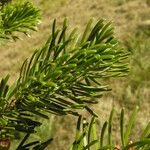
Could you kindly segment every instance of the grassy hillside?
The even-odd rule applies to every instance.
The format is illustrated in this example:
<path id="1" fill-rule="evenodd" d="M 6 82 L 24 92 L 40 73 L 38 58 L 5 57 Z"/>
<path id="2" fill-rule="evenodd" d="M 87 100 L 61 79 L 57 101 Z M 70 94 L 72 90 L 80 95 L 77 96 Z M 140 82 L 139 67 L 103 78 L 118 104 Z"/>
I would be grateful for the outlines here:
<path id="1" fill-rule="evenodd" d="M 98 105 L 94 106 L 95 111 L 99 114 L 101 122 L 98 122 L 99 126 L 102 126 L 103 121 L 107 118 L 111 109 L 114 104 L 117 112 L 120 112 L 120 107 L 124 107 L 128 110 L 126 119 L 136 104 L 140 106 L 140 112 L 137 119 L 133 133 L 132 140 L 137 137 L 141 130 L 146 124 L 149 121 L 150 115 L 150 60 L 149 62 L 150 56 L 150 4 L 149 0 L 89 0 L 54 0 L 56 1 L 50 0 L 45 1 L 43 0 L 32 0 L 36 5 L 40 7 L 43 13 L 42 23 L 39 26 L 38 32 L 32 32 L 30 38 L 23 36 L 20 37 L 24 40 L 19 40 L 15 42 L 2 42 L 0 46 L 0 61 L 1 59 L 0 68 L 0 79 L 7 74 L 11 74 L 11 82 L 16 79 L 20 67 L 24 59 L 30 56 L 33 51 L 44 43 L 47 38 L 49 34 L 51 25 L 54 18 L 56 18 L 60 26 L 65 16 L 69 19 L 70 28 L 77 26 L 81 30 L 83 29 L 85 24 L 91 17 L 95 20 L 98 18 L 104 18 L 110 21 L 112 21 L 116 32 L 116 36 L 120 38 L 121 44 L 128 49 L 131 53 L 130 63 L 131 71 L 128 77 L 124 78 L 116 79 L 112 79 L 106 82 L 111 82 L 112 92 L 103 97 Z M 55 121 L 54 129 L 56 129 L 55 134 L 54 141 L 48 149 L 61 150 L 66 150 L 71 142 L 74 135 L 75 118 L 71 116 L 65 117 L 55 117 L 54 120 Z M 114 137 L 118 138 L 117 133 Z M 115 131 L 118 130 L 116 125 Z"/>

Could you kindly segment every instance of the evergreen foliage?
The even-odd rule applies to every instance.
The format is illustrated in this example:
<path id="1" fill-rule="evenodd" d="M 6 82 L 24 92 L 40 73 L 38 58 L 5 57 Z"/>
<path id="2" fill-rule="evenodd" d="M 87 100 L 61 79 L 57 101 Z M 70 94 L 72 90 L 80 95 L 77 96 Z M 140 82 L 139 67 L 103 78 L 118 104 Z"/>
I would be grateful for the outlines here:
<path id="1" fill-rule="evenodd" d="M 11 142 L 15 135 L 15 133 L 23 133 L 25 136 L 18 145 L 17 150 L 26 150 L 30 149 L 37 150 L 44 150 L 53 139 L 43 139 L 44 142 L 38 141 L 27 142 L 31 135 L 36 132 L 36 127 L 40 126 L 42 122 L 34 120 L 36 116 L 43 118 L 48 119 L 49 114 L 62 115 L 70 114 L 79 117 L 75 142 L 73 143 L 72 150 L 85 150 L 94 145 L 96 150 L 99 149 L 95 123 L 97 115 L 91 108 L 89 104 L 94 104 L 98 103 L 98 99 L 102 97 L 103 93 L 111 90 L 109 86 L 102 81 L 106 78 L 125 76 L 129 70 L 127 60 L 129 53 L 124 50 L 119 44 L 118 40 L 114 36 L 114 29 L 110 23 L 100 18 L 94 26 L 92 20 L 89 21 L 81 37 L 76 28 L 69 33 L 67 32 L 68 26 L 67 19 L 65 19 L 61 29 L 57 29 L 56 20 L 54 20 L 51 33 L 45 44 L 34 52 L 31 58 L 25 60 L 20 70 L 20 75 L 13 85 L 8 85 L 9 75 L 2 79 L 0 83 L 0 149 L 9 149 Z M 14 39 L 19 38 L 13 32 L 22 32 L 26 34 L 29 29 L 35 30 L 40 17 L 38 9 L 28 2 L 22 2 L 24 3 L 15 4 L 11 3 L 7 5 L 2 6 L 0 12 L 0 39 Z M 137 112 L 136 108 L 129 122 L 126 132 L 124 132 L 124 112 L 122 109 L 120 123 L 122 147 L 126 149 L 132 146 L 127 144 L 134 119 Z M 112 138 L 112 123 L 114 110 L 112 110 L 108 124 L 108 143 L 105 148 L 104 140 L 100 140 L 100 149 L 106 149 L 106 147 L 112 149 L 114 148 Z M 82 118 L 79 110 L 84 109 L 91 114 L 92 119 L 89 125 L 87 123 L 83 124 L 83 134 L 81 130 Z M 141 141 L 132 144 L 135 146 L 141 147 L 147 145 L 150 139 L 145 139 L 149 130 L 149 124 L 141 136 Z M 101 139 L 104 139 L 104 135 L 107 127 L 107 122 L 104 123 L 101 134 Z"/>
<path id="2" fill-rule="evenodd" d="M 14 3 L 10 2 L 10 3 L 0 6 L 0 39 L 14 39 L 14 40 L 18 39 L 17 33 L 16 35 L 15 32 L 21 32 L 25 34 L 27 34 L 28 30 L 32 30 L 36 31 L 36 27 L 37 25 L 40 21 L 40 13 L 39 9 L 34 6 L 31 2 L 26 1 L 24 2 L 20 2 Z M 4 4 L 3 2 L 2 4 Z"/>
<path id="3" fill-rule="evenodd" d="M 127 125 L 126 129 L 125 126 L 124 113 L 124 109 L 121 110 L 120 117 L 120 140 L 122 141 L 117 142 L 115 138 L 116 133 L 113 133 L 112 126 L 113 128 L 113 124 L 114 108 L 112 110 L 110 114 L 109 121 L 105 121 L 100 131 L 100 135 L 97 134 L 99 134 L 97 130 L 96 123 L 96 118 L 94 117 L 92 117 L 90 123 L 86 121 L 86 119 L 81 116 L 79 116 L 77 125 L 76 136 L 75 140 L 70 149 L 71 150 L 91 150 L 91 148 L 94 148 L 96 150 L 142 150 L 149 150 L 150 146 L 150 133 L 149 135 L 150 129 L 150 123 L 148 124 L 141 134 L 138 139 L 133 139 L 133 142 L 130 138 L 131 132 L 132 127 L 136 117 L 137 117 L 138 107 L 135 107 L 131 116 L 129 120 L 130 121 L 126 123 Z"/>
<path id="4" fill-rule="evenodd" d="M 12 0 L 0 0 L 0 4 L 3 5 L 4 5 L 10 2 Z"/>

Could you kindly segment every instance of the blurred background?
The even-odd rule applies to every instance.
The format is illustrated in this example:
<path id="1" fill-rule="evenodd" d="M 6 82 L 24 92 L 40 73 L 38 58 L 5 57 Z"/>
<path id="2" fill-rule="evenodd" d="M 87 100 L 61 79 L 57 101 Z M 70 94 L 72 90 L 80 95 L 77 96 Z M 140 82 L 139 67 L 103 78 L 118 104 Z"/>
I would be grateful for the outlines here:
<path id="1" fill-rule="evenodd" d="M 115 34 L 120 40 L 120 44 L 129 51 L 132 53 L 129 59 L 130 67 L 130 72 L 128 77 L 108 79 L 105 81 L 110 84 L 112 88 L 111 92 L 105 94 L 103 98 L 100 99 L 98 105 L 92 106 L 99 116 L 99 121 L 96 123 L 101 127 L 104 121 L 107 120 L 112 107 L 114 106 L 116 111 L 114 133 L 117 133 L 114 136 L 118 141 L 119 131 L 117 123 L 118 117 L 122 107 L 125 107 L 126 111 L 126 119 L 127 121 L 135 105 L 139 105 L 140 109 L 136 122 L 134 126 L 131 138 L 134 142 L 134 138 L 137 137 L 148 122 L 150 117 L 150 0 L 79 0 L 30 0 L 42 10 L 42 21 L 38 28 L 38 32 L 30 32 L 31 37 L 29 38 L 23 35 L 20 36 L 22 39 L 15 42 L 7 42 L 5 41 L 0 43 L 0 79 L 9 73 L 11 75 L 10 84 L 17 79 L 19 70 L 25 58 L 30 57 L 33 51 L 43 45 L 51 32 L 51 26 L 54 19 L 56 17 L 58 26 L 61 26 L 64 18 L 67 17 L 69 22 L 69 28 L 79 27 L 79 31 L 82 31 L 89 19 L 93 17 L 96 22 L 98 18 L 103 18 L 109 21 L 112 21 L 115 28 Z M 50 120 L 46 121 L 44 126 L 40 129 L 38 129 L 40 133 L 37 137 L 38 139 L 44 137 L 54 136 L 54 140 L 50 146 L 46 149 L 59 150 L 67 150 L 72 142 L 75 135 L 75 129 L 77 118 L 70 116 L 66 116 L 60 117 L 51 115 Z M 88 114 L 84 115 L 88 117 Z M 44 127 L 45 131 L 42 130 Z"/>

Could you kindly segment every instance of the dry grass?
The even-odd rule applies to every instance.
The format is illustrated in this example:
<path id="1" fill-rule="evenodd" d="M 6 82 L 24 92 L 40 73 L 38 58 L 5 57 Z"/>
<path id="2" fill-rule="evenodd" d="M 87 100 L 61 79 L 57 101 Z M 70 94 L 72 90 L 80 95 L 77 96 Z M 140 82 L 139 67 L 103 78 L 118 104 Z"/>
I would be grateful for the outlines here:
<path id="1" fill-rule="evenodd" d="M 19 40 L 16 42 L 12 42 L 2 43 L 0 49 L 1 53 L 0 58 L 1 61 L 0 66 L 0 78 L 7 74 L 11 74 L 11 82 L 17 78 L 18 72 L 23 60 L 27 57 L 46 40 L 49 34 L 50 30 L 50 24 L 53 20 L 56 17 L 60 26 L 65 16 L 69 19 L 70 28 L 76 26 L 82 30 L 86 22 L 92 17 L 96 20 L 98 18 L 104 18 L 112 21 L 115 27 L 116 31 L 116 36 L 120 38 L 122 43 L 125 43 L 126 47 L 139 49 L 135 45 L 133 46 L 131 39 L 134 41 L 136 37 L 137 30 L 146 22 L 150 21 L 150 7 L 149 0 L 106 0 L 66 0 L 56 0 L 55 2 L 51 0 L 43 1 L 45 0 L 33 0 L 36 4 L 40 5 L 43 12 L 43 16 L 42 23 L 39 27 L 39 31 L 37 32 L 31 33 L 31 38 L 26 37 L 22 36 L 23 40 Z M 128 119 L 128 116 L 136 103 L 140 105 L 140 111 L 133 133 L 132 140 L 139 135 L 141 130 L 146 124 L 149 120 L 150 116 L 150 85 L 150 80 L 148 76 L 148 69 L 150 69 L 149 57 L 148 54 L 150 54 L 150 43 L 146 51 L 141 53 L 139 51 L 135 52 L 132 57 L 140 62 L 140 58 L 143 66 L 147 65 L 146 69 L 141 69 L 137 66 L 136 61 L 131 60 L 131 72 L 128 78 L 122 78 L 118 80 L 109 80 L 113 89 L 111 93 L 103 97 L 98 105 L 94 106 L 95 111 L 99 114 L 100 118 L 99 126 L 102 126 L 103 121 L 106 120 L 113 105 L 115 106 L 117 113 L 120 112 L 121 107 L 125 107 L 127 110 L 127 114 L 126 118 Z M 50 145 L 48 149 L 59 150 L 65 150 L 69 148 L 69 144 L 71 143 L 74 136 L 74 128 L 76 119 L 71 116 L 65 117 L 56 117 L 55 132 L 55 138 L 54 142 Z M 148 37 L 142 36 L 143 43 Z M 118 138 L 118 135 L 113 135 L 117 138 Z M 117 121 L 118 116 L 117 114 L 116 119 Z M 113 130 L 117 131 L 117 128 Z M 143 47 L 143 52 L 145 49 Z"/>

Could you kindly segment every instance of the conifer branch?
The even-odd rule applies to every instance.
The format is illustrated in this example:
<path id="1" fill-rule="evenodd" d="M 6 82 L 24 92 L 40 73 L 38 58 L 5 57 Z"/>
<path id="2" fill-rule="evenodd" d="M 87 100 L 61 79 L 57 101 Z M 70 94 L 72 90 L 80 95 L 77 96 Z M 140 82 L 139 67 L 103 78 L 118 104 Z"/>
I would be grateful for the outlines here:
<path id="1" fill-rule="evenodd" d="M 25 1 L 27 2 L 19 2 L 15 3 L 11 2 L 6 4 L 2 6 L 0 6 L 0 39 L 13 39 L 15 40 L 19 38 L 16 32 L 21 32 L 27 35 L 28 35 L 28 31 L 31 30 L 36 31 L 37 29 L 37 25 L 40 21 L 40 10 L 34 6 L 33 5 L 31 2 Z"/>
<path id="2" fill-rule="evenodd" d="M 114 38 L 112 25 L 101 19 L 93 27 L 92 25 L 91 19 L 87 26 L 81 38 L 74 28 L 70 34 L 67 31 L 67 20 L 65 19 L 61 30 L 56 28 L 56 19 L 54 21 L 51 35 L 43 47 L 35 51 L 30 59 L 26 59 L 21 68 L 19 78 L 10 88 L 7 84 L 8 76 L 4 79 L 2 79 L 0 86 L 0 101 L 3 105 L 0 105 L 0 113 L 1 117 L 0 126 L 1 127 L 0 134 L 0 139 L 9 139 L 16 131 L 25 133 L 29 136 L 35 132 L 35 127 L 40 126 L 40 122 L 34 120 L 34 115 L 48 119 L 47 113 L 52 113 L 58 115 L 65 115 L 70 114 L 78 116 L 80 115 L 77 109 L 85 109 L 93 116 L 97 116 L 88 105 L 89 103 L 94 104 L 98 102 L 97 98 L 101 97 L 103 93 L 110 90 L 109 86 L 101 84 L 101 80 L 105 78 L 126 75 L 129 70 L 126 60 L 129 54 L 124 49 L 120 48 L 118 41 Z M 19 148 L 25 146 L 23 141 Z"/>

